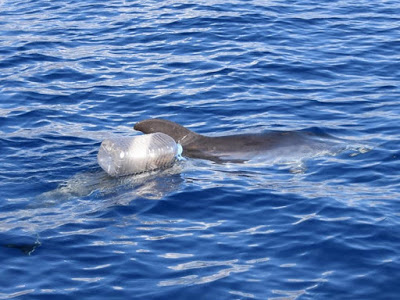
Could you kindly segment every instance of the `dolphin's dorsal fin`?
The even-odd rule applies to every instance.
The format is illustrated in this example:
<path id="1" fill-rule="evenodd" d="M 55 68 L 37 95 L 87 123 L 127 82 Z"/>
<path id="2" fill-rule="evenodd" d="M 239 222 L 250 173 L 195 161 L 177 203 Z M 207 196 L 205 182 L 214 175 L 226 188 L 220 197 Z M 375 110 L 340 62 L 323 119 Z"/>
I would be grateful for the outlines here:
<path id="1" fill-rule="evenodd" d="M 166 120 L 160 119 L 148 119 L 143 121 L 142 121 L 135 124 L 134 127 L 135 130 L 140 131 L 146 134 L 158 132 L 164 133 L 172 137 L 175 141 L 183 146 L 194 141 L 193 140 L 202 136 L 174 122 Z"/>

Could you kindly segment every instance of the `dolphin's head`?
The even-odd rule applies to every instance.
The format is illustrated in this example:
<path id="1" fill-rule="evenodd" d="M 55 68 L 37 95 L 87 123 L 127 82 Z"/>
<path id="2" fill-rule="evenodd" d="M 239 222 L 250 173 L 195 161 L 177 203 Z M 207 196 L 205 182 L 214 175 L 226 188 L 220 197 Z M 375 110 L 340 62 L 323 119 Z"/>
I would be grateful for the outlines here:
<path id="1" fill-rule="evenodd" d="M 146 134 L 152 133 L 161 132 L 170 136 L 178 143 L 180 143 L 183 145 L 189 136 L 196 135 L 195 133 L 176 123 L 167 120 L 159 119 L 148 119 L 139 122 L 134 125 L 134 129 L 142 132 Z"/>

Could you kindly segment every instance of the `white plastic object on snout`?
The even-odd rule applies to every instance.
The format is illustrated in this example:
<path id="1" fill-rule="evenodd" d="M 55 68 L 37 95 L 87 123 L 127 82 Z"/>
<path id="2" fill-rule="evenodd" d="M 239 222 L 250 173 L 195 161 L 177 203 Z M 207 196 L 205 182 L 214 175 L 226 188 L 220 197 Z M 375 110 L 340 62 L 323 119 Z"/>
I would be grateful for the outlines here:
<path id="1" fill-rule="evenodd" d="M 97 157 L 98 163 L 105 172 L 114 177 L 135 174 L 158 169 L 165 168 L 172 165 L 175 160 L 181 155 L 182 151 L 181 145 L 177 144 L 172 137 L 162 133 L 152 133 L 152 134 L 130 137 L 117 137 L 104 140 L 101 145 Z"/>

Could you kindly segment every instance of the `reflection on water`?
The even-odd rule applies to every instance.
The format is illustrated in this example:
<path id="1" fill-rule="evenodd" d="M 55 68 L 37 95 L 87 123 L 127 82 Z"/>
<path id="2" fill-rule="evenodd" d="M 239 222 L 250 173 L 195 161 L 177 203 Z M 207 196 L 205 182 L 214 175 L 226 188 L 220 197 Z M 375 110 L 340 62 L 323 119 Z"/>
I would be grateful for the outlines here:
<path id="1" fill-rule="evenodd" d="M 61 200 L 67 200 L 73 198 L 79 198 L 91 196 L 98 197 L 104 197 L 111 194 L 117 194 L 124 193 L 130 201 L 140 197 L 150 199 L 160 199 L 169 193 L 178 190 L 180 185 L 184 181 L 179 174 L 182 172 L 184 161 L 175 163 L 170 169 L 154 171 L 130 176 L 116 177 L 118 178 L 111 177 L 101 170 L 77 174 L 65 182 L 60 184 L 56 189 L 42 194 L 37 198 L 50 203 L 51 201 L 58 202 Z M 128 203 L 114 203 L 123 205 Z"/>
<path id="2" fill-rule="evenodd" d="M 200 284 L 204 284 L 212 282 L 231 275 L 233 273 L 240 273 L 248 271 L 252 266 L 248 264 L 238 264 L 238 260 L 234 260 L 230 261 L 194 261 L 181 265 L 168 267 L 174 270 L 185 270 L 201 268 L 206 268 L 210 267 L 214 270 L 216 266 L 221 267 L 226 267 L 213 272 L 209 275 L 202 276 L 194 275 L 186 276 L 175 279 L 162 281 L 157 285 L 162 286 L 187 285 Z"/>
<path id="3" fill-rule="evenodd" d="M 46 230 L 56 228 L 68 224 L 78 224 L 88 222 L 96 212 L 106 211 L 110 206 L 125 206 L 136 199 L 158 200 L 175 191 L 179 190 L 183 182 L 181 175 L 182 164 L 178 163 L 173 167 L 167 170 L 119 178 L 113 178 L 99 170 L 77 174 L 54 190 L 43 193 L 30 201 L 25 207 L 15 211 L 9 211 L 0 212 L 0 232 L 8 233 L 15 238 L 3 245 L 9 248 L 16 248 L 30 255 L 40 244 L 40 233 Z M 26 243 L 26 239 L 34 241 Z"/>

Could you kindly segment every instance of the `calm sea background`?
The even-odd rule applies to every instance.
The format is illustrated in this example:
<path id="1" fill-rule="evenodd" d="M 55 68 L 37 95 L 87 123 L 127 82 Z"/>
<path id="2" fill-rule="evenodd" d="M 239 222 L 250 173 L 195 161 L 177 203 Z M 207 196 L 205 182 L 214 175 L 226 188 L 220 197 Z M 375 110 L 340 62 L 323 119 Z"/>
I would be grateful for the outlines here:
<path id="1" fill-rule="evenodd" d="M 0 299 L 400 299 L 400 5 L 398 1 L 217 1 L 139 1 L 1 0 L 0 8 Z M 204 160 L 189 159 L 168 170 L 117 179 L 108 178 L 97 164 L 96 157 L 101 140 L 113 135 L 136 135 L 132 127 L 138 121 L 154 117 L 169 119 L 202 134 L 215 135 L 267 132 L 271 130 L 304 130 L 329 134 L 345 141 L 347 149 L 333 156 L 320 156 L 295 164 L 219 164 Z"/>

